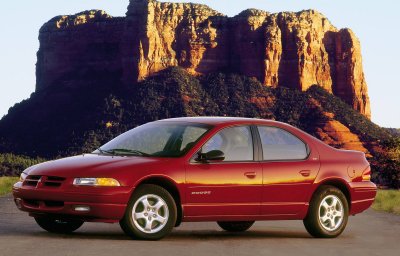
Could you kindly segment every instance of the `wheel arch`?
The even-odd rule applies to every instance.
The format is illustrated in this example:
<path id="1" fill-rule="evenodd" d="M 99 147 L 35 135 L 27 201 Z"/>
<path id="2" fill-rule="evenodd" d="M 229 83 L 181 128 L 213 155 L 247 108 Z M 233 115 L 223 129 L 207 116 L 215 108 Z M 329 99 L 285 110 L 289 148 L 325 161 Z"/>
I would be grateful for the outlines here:
<path id="1" fill-rule="evenodd" d="M 351 195 L 350 188 L 345 180 L 344 180 L 338 178 L 334 178 L 330 179 L 327 179 L 320 182 L 317 185 L 314 189 L 310 198 L 310 201 L 318 189 L 322 186 L 327 185 L 333 186 L 339 189 L 345 196 L 348 202 L 349 211 L 350 213 L 351 205 Z"/>
<path id="2" fill-rule="evenodd" d="M 177 219 L 175 224 L 175 228 L 181 224 L 183 217 L 183 213 L 181 195 L 179 191 L 178 187 L 175 181 L 169 177 L 165 176 L 157 175 L 155 176 L 148 176 L 143 178 L 135 184 L 135 189 L 144 184 L 150 184 L 159 186 L 165 189 L 170 193 L 174 200 L 177 208 Z"/>

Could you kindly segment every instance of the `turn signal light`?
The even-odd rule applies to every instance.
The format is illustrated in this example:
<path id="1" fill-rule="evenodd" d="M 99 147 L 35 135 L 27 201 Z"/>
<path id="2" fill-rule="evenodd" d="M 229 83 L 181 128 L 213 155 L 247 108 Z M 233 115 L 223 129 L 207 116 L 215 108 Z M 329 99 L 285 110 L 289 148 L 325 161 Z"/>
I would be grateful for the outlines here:
<path id="1" fill-rule="evenodd" d="M 110 178 L 75 178 L 73 183 L 74 185 L 85 186 L 112 186 L 110 187 L 120 186 L 120 184 L 116 179 Z"/>

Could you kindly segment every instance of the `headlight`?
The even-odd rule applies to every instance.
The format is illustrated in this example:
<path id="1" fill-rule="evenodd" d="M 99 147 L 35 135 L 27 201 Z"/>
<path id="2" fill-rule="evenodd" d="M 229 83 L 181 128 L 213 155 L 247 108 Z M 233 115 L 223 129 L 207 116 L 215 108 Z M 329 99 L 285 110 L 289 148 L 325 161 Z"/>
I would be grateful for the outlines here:
<path id="1" fill-rule="evenodd" d="M 24 182 L 24 181 L 28 175 L 26 173 L 22 172 L 19 179 L 20 182 Z"/>
<path id="2" fill-rule="evenodd" d="M 116 179 L 110 178 L 75 178 L 73 183 L 74 185 L 85 186 L 120 186 L 120 184 Z"/>

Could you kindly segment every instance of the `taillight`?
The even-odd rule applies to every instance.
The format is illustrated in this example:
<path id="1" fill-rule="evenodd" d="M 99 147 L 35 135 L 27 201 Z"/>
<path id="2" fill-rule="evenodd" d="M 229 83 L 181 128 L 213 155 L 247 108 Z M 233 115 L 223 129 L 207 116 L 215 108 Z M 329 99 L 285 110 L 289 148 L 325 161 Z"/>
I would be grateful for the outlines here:
<path id="1" fill-rule="evenodd" d="M 371 177 L 371 169 L 369 165 L 363 172 L 362 175 L 362 181 L 370 181 Z"/>

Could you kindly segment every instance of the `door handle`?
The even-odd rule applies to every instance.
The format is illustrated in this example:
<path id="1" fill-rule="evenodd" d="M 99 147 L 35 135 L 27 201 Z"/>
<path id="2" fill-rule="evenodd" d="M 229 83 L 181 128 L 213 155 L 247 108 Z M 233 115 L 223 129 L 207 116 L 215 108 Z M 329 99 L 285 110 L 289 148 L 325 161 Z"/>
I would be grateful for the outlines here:
<path id="1" fill-rule="evenodd" d="M 256 172 L 245 172 L 244 175 L 248 178 L 252 179 L 256 177 Z"/>
<path id="2" fill-rule="evenodd" d="M 310 176 L 310 172 L 312 171 L 308 170 L 302 170 L 299 172 L 302 176 L 306 177 Z"/>

